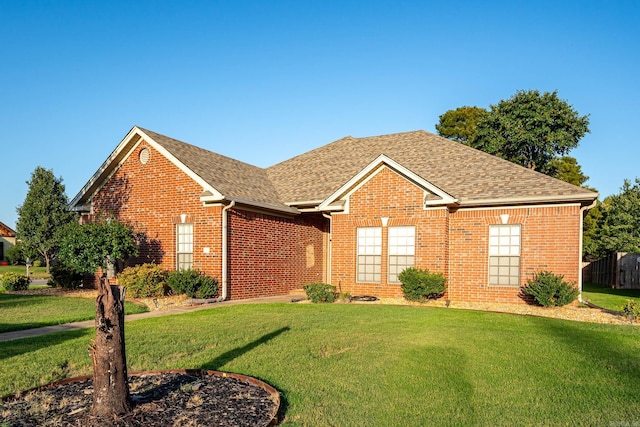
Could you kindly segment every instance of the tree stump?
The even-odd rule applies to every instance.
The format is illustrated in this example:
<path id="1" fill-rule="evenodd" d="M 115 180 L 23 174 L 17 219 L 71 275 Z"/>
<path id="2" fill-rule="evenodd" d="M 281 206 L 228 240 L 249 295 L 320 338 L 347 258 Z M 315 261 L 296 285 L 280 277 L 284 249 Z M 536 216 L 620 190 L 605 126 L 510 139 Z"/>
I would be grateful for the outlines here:
<path id="1" fill-rule="evenodd" d="M 125 348 L 124 325 L 124 309 L 125 287 L 110 285 L 107 278 L 102 278 L 99 282 L 99 293 L 96 300 L 96 337 L 89 349 L 91 355 L 94 370 L 93 379 L 93 398 L 92 415 L 105 419 L 119 416 L 131 412 L 131 402 L 128 381 Z"/>

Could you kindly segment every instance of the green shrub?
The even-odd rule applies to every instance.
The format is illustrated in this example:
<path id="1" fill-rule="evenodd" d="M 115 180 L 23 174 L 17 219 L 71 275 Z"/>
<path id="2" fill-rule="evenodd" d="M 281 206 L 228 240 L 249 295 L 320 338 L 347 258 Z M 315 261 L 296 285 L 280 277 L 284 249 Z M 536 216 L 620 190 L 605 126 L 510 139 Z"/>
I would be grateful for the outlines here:
<path id="1" fill-rule="evenodd" d="M 125 268 L 118 276 L 118 283 L 122 286 L 126 286 L 129 293 L 133 298 L 155 297 L 165 296 L 167 288 L 167 273 L 158 265 L 148 263 L 137 266 Z"/>
<path id="2" fill-rule="evenodd" d="M 207 276 L 198 270 L 190 269 L 186 270 L 173 271 L 169 273 L 167 281 L 168 285 L 175 294 L 185 294 L 191 298 L 196 298 L 207 299 L 216 296 L 218 292 L 218 281 L 214 278 Z"/>
<path id="3" fill-rule="evenodd" d="M 548 271 L 542 271 L 535 274 L 533 280 L 528 280 L 528 283 L 522 290 L 525 295 L 532 296 L 538 304 L 546 307 L 555 306 L 563 306 L 572 302 L 577 298 L 579 291 L 576 287 L 571 284 L 564 281 L 562 275 L 557 275 Z"/>
<path id="4" fill-rule="evenodd" d="M 637 302 L 633 300 L 629 300 L 623 305 L 622 309 L 623 313 L 625 313 L 629 318 L 632 321 L 638 318 L 640 318 L 640 303 Z"/>
<path id="5" fill-rule="evenodd" d="M 51 276 L 48 282 L 49 286 L 71 289 L 76 289 L 82 286 L 84 277 L 83 273 L 77 271 L 71 267 L 59 262 L 57 262 L 51 266 Z"/>
<path id="6" fill-rule="evenodd" d="M 1 280 L 3 285 L 6 290 L 10 291 L 14 291 L 27 290 L 29 286 L 30 282 L 30 278 L 26 276 L 16 273 L 12 272 L 8 272 L 2 276 Z"/>
<path id="7" fill-rule="evenodd" d="M 424 301 L 428 299 L 433 299 L 441 297 L 444 293 L 446 289 L 446 279 L 442 273 L 431 273 L 426 269 L 421 269 L 410 267 L 401 272 L 397 277 L 402 284 L 402 289 L 404 297 L 408 300 L 413 301 Z"/>
<path id="8" fill-rule="evenodd" d="M 311 283 L 309 284 L 305 284 L 303 287 L 308 299 L 313 303 L 320 303 L 324 302 L 329 303 L 333 303 L 336 298 L 336 287 L 332 285 L 324 283 Z"/>
<path id="9" fill-rule="evenodd" d="M 199 279 L 200 282 L 196 294 L 196 298 L 205 299 L 211 298 L 216 296 L 218 292 L 218 281 L 214 278 L 205 275 L 201 275 Z"/>
<path id="10" fill-rule="evenodd" d="M 17 265 L 25 263 L 25 258 L 22 252 L 22 246 L 19 242 L 16 245 L 12 246 L 6 251 L 5 255 L 7 260 L 10 265 Z"/>

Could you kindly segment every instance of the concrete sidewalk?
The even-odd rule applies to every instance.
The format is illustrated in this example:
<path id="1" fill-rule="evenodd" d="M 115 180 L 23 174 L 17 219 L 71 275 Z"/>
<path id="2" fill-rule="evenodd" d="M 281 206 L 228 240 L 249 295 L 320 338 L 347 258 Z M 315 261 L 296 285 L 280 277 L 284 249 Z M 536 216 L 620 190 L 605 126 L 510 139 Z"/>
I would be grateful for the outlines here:
<path id="1" fill-rule="evenodd" d="M 125 317 L 125 322 L 148 318 L 164 316 L 220 307 L 225 306 L 243 304 L 270 303 L 288 303 L 302 299 L 287 295 L 281 296 L 265 297 L 241 300 L 235 300 L 216 303 L 188 306 L 172 308 L 167 310 L 159 310 L 142 313 L 127 315 Z M 77 322 L 67 324 L 55 325 L 38 328 L 0 333 L 0 342 L 12 341 L 17 339 L 28 338 L 63 331 L 82 329 L 95 327 L 95 319 L 85 321 Z"/>

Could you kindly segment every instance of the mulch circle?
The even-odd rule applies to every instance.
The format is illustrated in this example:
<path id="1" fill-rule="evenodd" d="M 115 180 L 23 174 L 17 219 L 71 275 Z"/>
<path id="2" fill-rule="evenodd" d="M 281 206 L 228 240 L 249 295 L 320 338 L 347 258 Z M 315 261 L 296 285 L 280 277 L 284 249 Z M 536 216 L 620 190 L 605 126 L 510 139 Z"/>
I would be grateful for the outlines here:
<path id="1" fill-rule="evenodd" d="M 93 385 L 91 376 L 68 379 L 6 398 L 0 405 L 3 426 L 95 426 L 104 425 L 121 427 L 142 426 L 265 426 L 276 425 L 280 399 L 279 393 L 271 386 L 254 378 L 242 375 L 202 370 L 173 370 L 129 373 L 129 386 L 134 408 L 130 414 L 110 420 L 99 420 L 91 416 Z"/>

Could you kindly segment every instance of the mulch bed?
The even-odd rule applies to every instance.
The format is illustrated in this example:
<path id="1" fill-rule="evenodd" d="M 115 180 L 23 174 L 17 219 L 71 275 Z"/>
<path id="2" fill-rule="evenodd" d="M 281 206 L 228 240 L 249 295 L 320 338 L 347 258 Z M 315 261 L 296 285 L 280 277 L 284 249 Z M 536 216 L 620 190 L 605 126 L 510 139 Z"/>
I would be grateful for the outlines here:
<path id="1" fill-rule="evenodd" d="M 279 404 L 279 393 L 266 384 L 252 378 L 234 374 L 226 374 L 210 371 L 164 371 L 129 374 L 129 384 L 133 405 L 132 412 L 123 417 L 107 420 L 99 420 L 91 416 L 93 386 L 91 376 L 60 382 L 8 398 L 0 406 L 3 426 L 99 426 L 104 425 L 121 427 L 138 426 L 256 426 L 275 425 Z"/>

